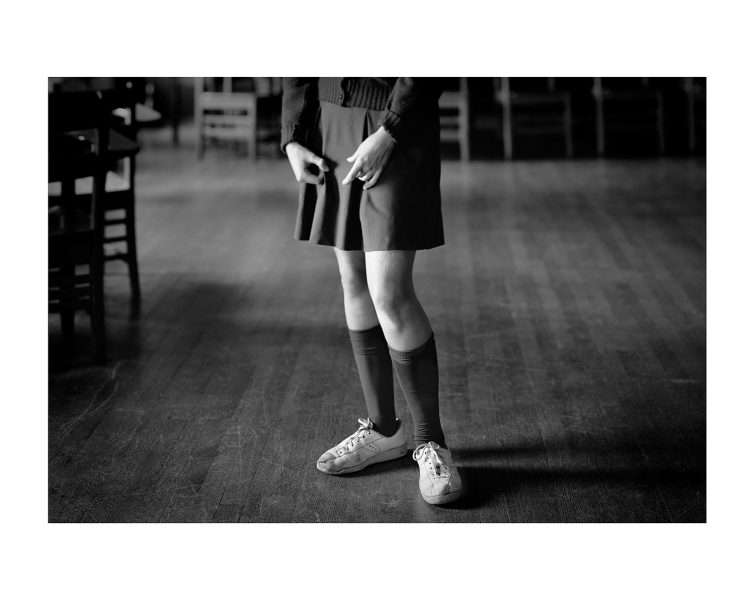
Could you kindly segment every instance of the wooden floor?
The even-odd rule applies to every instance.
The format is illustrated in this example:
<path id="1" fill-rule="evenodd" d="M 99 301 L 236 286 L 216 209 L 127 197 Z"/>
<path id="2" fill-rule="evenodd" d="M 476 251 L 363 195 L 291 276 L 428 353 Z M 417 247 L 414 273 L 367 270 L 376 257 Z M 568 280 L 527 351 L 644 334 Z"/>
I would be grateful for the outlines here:
<path id="1" fill-rule="evenodd" d="M 255 163 L 218 149 L 198 163 L 192 151 L 147 144 L 138 167 L 138 237 L 144 301 L 140 318 L 129 315 L 126 267 L 110 263 L 106 279 L 109 364 L 100 368 L 89 363 L 87 319 L 82 314 L 73 347 L 62 342 L 58 321 L 50 316 L 49 473 L 49 518 L 50 522 L 112 521 L 393 522 L 696 522 L 705 520 L 705 168 L 702 160 L 664 160 L 447 163 L 442 167 L 446 245 L 417 258 L 416 282 L 437 337 L 441 376 L 441 412 L 447 437 L 467 486 L 466 497 L 453 507 L 430 507 L 419 497 L 417 468 L 409 457 L 342 478 L 323 475 L 313 466 L 320 453 L 355 430 L 365 411 L 343 318 L 336 266 L 330 249 L 292 241 L 296 187 L 286 162 L 268 159 Z M 398 387 L 399 416 L 411 420 Z"/>

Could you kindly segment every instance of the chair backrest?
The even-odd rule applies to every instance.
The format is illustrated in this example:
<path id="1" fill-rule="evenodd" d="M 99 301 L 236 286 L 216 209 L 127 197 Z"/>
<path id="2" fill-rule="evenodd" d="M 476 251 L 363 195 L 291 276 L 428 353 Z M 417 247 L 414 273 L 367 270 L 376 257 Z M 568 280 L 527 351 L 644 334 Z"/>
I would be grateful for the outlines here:
<path id="1" fill-rule="evenodd" d="M 52 136 L 78 130 L 95 130 L 106 129 L 108 124 L 108 108 L 104 100 L 103 91 L 82 91 L 78 92 L 65 92 L 48 94 L 48 132 Z"/>
<path id="2" fill-rule="evenodd" d="M 132 139 L 136 140 L 139 125 L 136 118 L 136 106 L 140 102 L 141 90 L 127 86 L 119 86 L 117 87 L 99 91 L 104 110 L 108 111 L 108 116 L 114 127 Z M 118 123 L 114 121 L 113 117 L 119 119 Z"/>
<path id="3" fill-rule="evenodd" d="M 442 78 L 437 78 L 436 82 L 442 92 L 448 94 L 468 94 L 468 78 L 464 77 L 444 77 Z"/>
<path id="4" fill-rule="evenodd" d="M 706 77 L 684 77 L 682 80 L 682 86 L 685 93 L 697 95 L 704 95 L 706 92 Z"/>
<path id="5" fill-rule="evenodd" d="M 110 109 L 104 101 L 102 92 L 94 91 L 85 92 L 53 93 L 48 95 L 48 181 L 62 181 L 61 202 L 66 202 L 68 196 L 75 193 L 74 188 L 75 179 L 93 176 L 93 189 L 91 210 L 92 228 L 96 230 L 102 228 L 104 187 L 107 168 L 107 150 L 109 145 Z"/>
<path id="6" fill-rule="evenodd" d="M 648 77 L 603 77 L 601 80 L 603 90 L 618 91 L 632 91 L 646 89 L 650 88 L 650 82 Z"/>
<path id="7" fill-rule="evenodd" d="M 108 146 L 110 113 L 104 102 L 102 92 L 96 91 L 78 92 L 53 93 L 48 95 L 48 154 L 52 180 L 58 180 L 55 175 L 65 176 L 73 169 L 86 170 L 95 168 L 93 162 L 102 158 Z"/>
<path id="8" fill-rule="evenodd" d="M 648 77 L 594 77 L 593 94 L 598 101 L 605 96 L 610 96 L 628 98 L 654 98 L 659 96 L 661 92 L 657 87 L 657 82 Z"/>
<path id="9" fill-rule="evenodd" d="M 554 92 L 556 89 L 556 82 L 554 77 L 511 77 L 509 80 L 510 92 L 524 94 L 528 93 L 543 94 Z"/>
<path id="10" fill-rule="evenodd" d="M 48 77 L 48 91 L 57 93 L 90 91 L 111 88 L 117 86 L 117 82 L 124 78 L 102 77 Z"/>
<path id="11" fill-rule="evenodd" d="M 493 79 L 493 87 L 496 99 L 506 105 L 513 99 L 520 100 L 542 98 L 556 94 L 559 90 L 559 86 L 554 77 L 502 77 Z"/>

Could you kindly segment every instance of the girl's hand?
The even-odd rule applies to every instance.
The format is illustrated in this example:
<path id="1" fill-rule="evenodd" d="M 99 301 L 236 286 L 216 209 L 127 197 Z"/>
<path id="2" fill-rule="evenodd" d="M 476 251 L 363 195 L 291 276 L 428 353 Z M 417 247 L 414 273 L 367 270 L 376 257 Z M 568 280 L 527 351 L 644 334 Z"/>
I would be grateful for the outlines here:
<path id="1" fill-rule="evenodd" d="M 310 165 L 314 165 L 324 172 L 330 171 L 325 160 L 297 142 L 291 142 L 285 145 L 285 152 L 288 158 L 297 181 L 313 184 L 318 184 L 318 178 L 309 168 Z"/>
<path id="2" fill-rule="evenodd" d="M 346 159 L 349 163 L 353 163 L 353 167 L 343 181 L 343 185 L 347 185 L 356 178 L 364 182 L 363 189 L 368 189 L 375 185 L 379 179 L 390 158 L 395 142 L 382 126 L 377 131 L 363 141 L 352 156 Z"/>

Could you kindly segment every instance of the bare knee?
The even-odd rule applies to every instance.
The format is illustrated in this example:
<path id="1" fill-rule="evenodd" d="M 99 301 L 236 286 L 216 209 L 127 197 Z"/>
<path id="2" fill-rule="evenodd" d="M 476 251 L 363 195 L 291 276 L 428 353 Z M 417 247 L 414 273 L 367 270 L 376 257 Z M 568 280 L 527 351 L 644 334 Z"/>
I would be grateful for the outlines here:
<path id="1" fill-rule="evenodd" d="M 368 293 L 368 289 L 365 258 L 364 253 L 352 251 L 346 251 L 334 249 L 337 260 L 340 277 L 342 286 L 346 300 L 353 298 L 358 298 Z"/>
<path id="2" fill-rule="evenodd" d="M 348 266 L 340 265 L 340 274 L 341 282 L 345 296 L 350 298 L 362 296 L 368 293 L 367 277 L 365 268 L 361 268 L 358 266 Z"/>
<path id="3" fill-rule="evenodd" d="M 378 315 L 390 322 L 398 326 L 402 323 L 407 312 L 410 311 L 412 305 L 415 300 L 415 296 L 411 286 L 401 282 L 383 282 L 374 286 L 370 291 L 373 302 Z"/>

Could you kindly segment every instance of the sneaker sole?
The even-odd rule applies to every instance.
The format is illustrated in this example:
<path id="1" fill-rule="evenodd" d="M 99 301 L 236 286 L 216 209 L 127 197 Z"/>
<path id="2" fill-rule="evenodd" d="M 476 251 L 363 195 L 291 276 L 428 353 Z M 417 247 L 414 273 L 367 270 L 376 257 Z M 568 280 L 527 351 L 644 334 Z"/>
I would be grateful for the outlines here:
<path id="1" fill-rule="evenodd" d="M 376 455 L 361 464 L 351 467 L 346 468 L 336 472 L 323 470 L 318 463 L 316 464 L 318 470 L 329 475 L 339 475 L 351 473 L 359 471 L 373 464 L 384 462 L 400 458 L 408 452 L 406 444 L 405 446 L 395 448 Z"/>
<path id="2" fill-rule="evenodd" d="M 432 505 L 440 505 L 450 503 L 456 501 L 462 496 L 463 488 L 456 491 L 446 495 L 431 497 L 428 498 L 423 496 L 426 502 Z"/>

